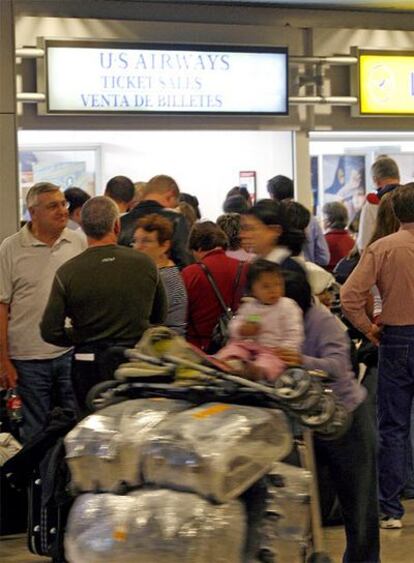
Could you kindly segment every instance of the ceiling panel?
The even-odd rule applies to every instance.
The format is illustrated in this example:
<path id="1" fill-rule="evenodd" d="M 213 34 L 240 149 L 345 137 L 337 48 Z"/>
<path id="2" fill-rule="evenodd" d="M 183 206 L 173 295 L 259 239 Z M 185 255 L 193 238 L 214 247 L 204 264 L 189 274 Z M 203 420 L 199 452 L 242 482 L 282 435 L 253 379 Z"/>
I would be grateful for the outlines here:
<path id="1" fill-rule="evenodd" d="M 391 11 L 397 12 L 404 11 L 414 11 L 414 0 L 339 0 L 242 0 L 231 1 L 227 0 L 174 0 L 174 3 L 191 4 L 198 4 L 237 5 L 264 6 L 302 8 L 312 9 L 315 8 L 325 9 L 356 10 Z M 164 3 L 171 3 L 166 0 L 144 0 L 145 1 Z M 142 2 L 143 0 L 135 0 Z"/>

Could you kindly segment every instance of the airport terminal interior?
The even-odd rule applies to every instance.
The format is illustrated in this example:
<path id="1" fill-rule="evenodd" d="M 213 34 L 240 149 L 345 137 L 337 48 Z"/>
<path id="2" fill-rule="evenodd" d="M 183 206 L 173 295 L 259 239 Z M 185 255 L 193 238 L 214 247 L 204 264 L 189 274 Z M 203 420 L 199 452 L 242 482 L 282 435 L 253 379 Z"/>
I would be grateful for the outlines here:
<path id="1" fill-rule="evenodd" d="M 402 238 L 414 225 L 408 190 L 414 188 L 414 0 L 0 0 L 0 563 L 132 561 L 178 563 L 414 563 L 414 316 L 414 292 L 414 272 L 393 259 L 391 244 L 410 247 Z M 94 314 L 78 315 L 71 292 L 86 284 L 92 292 L 79 302 L 86 312 L 93 301 L 109 319 L 118 300 L 110 294 L 113 283 L 125 314 L 136 305 L 126 276 L 87 274 L 78 286 L 70 268 L 85 253 L 100 252 L 107 264 L 125 259 L 105 253 L 107 244 L 141 262 L 137 274 L 140 327 L 116 337 Z M 54 418 L 47 407 L 28 405 L 41 386 L 28 377 L 35 363 L 53 365 L 67 355 L 77 421 L 54 434 L 49 428 L 69 421 Z M 293 307 L 266 322 L 265 313 L 282 301 Z M 78 190 L 84 198 L 75 216 L 67 191 Z M 269 296 L 259 292 L 266 275 L 278 288 Z M 105 349 L 122 348 L 122 359 L 112 366 Z M 88 387 L 82 381 L 92 363 L 97 371 Z M 52 376 L 50 405 L 61 395 Z M 35 422 L 47 437 L 33 444 Z M 110 218 L 96 225 L 97 205 Z M 324 334 L 324 314 L 336 322 Z M 71 498 L 59 505 L 57 487 Z M 28 269 L 37 284 L 25 287 Z M 406 251 L 405 264 L 414 256 L 414 247 Z M 141 401 L 145 416 L 132 404 Z M 216 331 L 223 338 L 213 347 Z"/>

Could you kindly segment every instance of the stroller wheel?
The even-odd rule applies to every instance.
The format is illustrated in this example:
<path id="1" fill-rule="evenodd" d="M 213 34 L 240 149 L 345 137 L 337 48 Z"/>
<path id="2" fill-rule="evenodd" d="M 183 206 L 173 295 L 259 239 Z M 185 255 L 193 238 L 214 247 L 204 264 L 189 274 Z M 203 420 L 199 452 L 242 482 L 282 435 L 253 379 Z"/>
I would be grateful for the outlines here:
<path id="1" fill-rule="evenodd" d="M 311 384 L 311 378 L 306 370 L 299 368 L 289 368 L 275 381 L 274 387 L 274 391 L 278 398 L 288 401 L 292 401 L 303 397 L 307 392 Z"/>
<path id="2" fill-rule="evenodd" d="M 309 411 L 316 407 L 320 400 L 324 392 L 324 390 L 320 382 L 312 379 L 310 387 L 304 396 L 295 400 L 289 401 L 289 406 L 292 410 L 302 412 Z"/>
<path id="3" fill-rule="evenodd" d="M 336 440 L 342 437 L 350 428 L 352 421 L 352 414 L 348 412 L 342 404 L 338 403 L 337 402 L 333 418 L 326 423 L 315 430 L 315 437 L 322 440 Z"/>
<path id="4" fill-rule="evenodd" d="M 324 393 L 320 398 L 317 404 L 309 411 L 305 413 L 301 414 L 300 419 L 305 426 L 311 427 L 315 429 L 323 425 L 332 420 L 335 414 L 335 411 L 337 404 L 333 396 L 328 393 Z"/>
<path id="5" fill-rule="evenodd" d="M 113 380 L 107 380 L 109 381 L 104 381 L 97 384 L 90 389 L 86 396 L 85 403 L 88 409 L 93 412 L 111 404 L 114 402 L 112 392 L 121 382 Z"/>

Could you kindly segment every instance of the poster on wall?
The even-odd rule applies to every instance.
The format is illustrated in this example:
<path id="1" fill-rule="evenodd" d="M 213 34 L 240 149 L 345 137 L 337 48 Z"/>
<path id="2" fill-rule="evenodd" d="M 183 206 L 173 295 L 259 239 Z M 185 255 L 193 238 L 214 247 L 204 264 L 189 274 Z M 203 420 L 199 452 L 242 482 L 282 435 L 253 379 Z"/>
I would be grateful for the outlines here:
<path id="1" fill-rule="evenodd" d="M 245 187 L 248 191 L 250 196 L 250 200 L 253 205 L 256 201 L 257 195 L 256 171 L 239 171 L 239 187 Z"/>
<path id="2" fill-rule="evenodd" d="M 332 201 L 342 201 L 347 208 L 350 221 L 358 211 L 360 211 L 365 200 L 366 187 L 365 172 L 365 155 L 323 155 L 322 160 L 323 183 L 322 188 L 323 204 Z"/>
<path id="3" fill-rule="evenodd" d="M 33 181 L 36 183 L 43 181 L 47 181 L 60 186 L 62 190 L 72 187 L 86 187 L 88 183 L 88 178 L 86 170 L 86 163 L 81 161 L 77 162 L 70 161 L 57 163 L 35 164 L 33 167 Z"/>
<path id="4" fill-rule="evenodd" d="M 40 147 L 22 146 L 19 153 L 20 196 L 22 217 L 27 220 L 28 218 L 25 202 L 27 192 L 34 183 L 46 181 L 54 184 L 64 190 L 70 187 L 80 187 L 92 196 L 95 195 L 100 176 L 100 147 Z"/>

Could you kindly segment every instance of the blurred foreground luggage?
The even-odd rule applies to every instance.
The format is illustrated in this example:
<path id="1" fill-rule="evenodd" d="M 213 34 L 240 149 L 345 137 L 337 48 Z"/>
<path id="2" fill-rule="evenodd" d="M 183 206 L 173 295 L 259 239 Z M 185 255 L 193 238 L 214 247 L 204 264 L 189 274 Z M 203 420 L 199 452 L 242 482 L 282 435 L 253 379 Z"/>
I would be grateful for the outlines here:
<path id="1" fill-rule="evenodd" d="M 94 563 L 122 561 L 122 563 L 155 563 L 242 563 L 245 533 L 245 516 L 242 504 L 238 500 L 224 505 L 214 505 L 194 494 L 163 490 L 149 490 L 141 489 L 123 496 L 108 494 L 84 494 L 77 499 L 70 514 L 65 542 L 66 553 L 69 561 L 79 563 Z"/>
<path id="2" fill-rule="evenodd" d="M 129 362 L 122 364 L 115 373 L 116 380 L 107 382 L 90 391 L 89 404 L 96 412 L 67 438 L 68 454 L 78 488 L 90 488 L 94 491 L 107 487 L 124 494 L 87 494 L 79 497 L 72 509 L 65 541 L 67 556 L 71 563 L 95 563 L 103 561 L 139 561 L 145 563 L 234 563 L 303 563 L 311 553 L 310 562 L 331 561 L 323 550 L 315 482 L 311 427 L 323 439 L 334 439 L 346 432 L 349 425 L 348 414 L 329 388 L 323 374 L 306 371 L 300 367 L 287 370 L 274 386 L 245 380 L 226 366 L 200 353 L 170 331 L 162 327 L 148 330 L 136 347 L 122 352 Z M 155 400 L 188 403 L 184 408 L 155 416 L 157 423 L 138 423 L 134 432 L 121 430 L 140 418 L 139 409 L 131 405 Z M 275 463 L 288 454 L 293 445 L 291 423 L 298 428 L 299 448 L 305 469 Z M 117 487 L 121 477 L 133 492 Z M 133 414 L 132 418 L 124 425 L 122 412 Z M 154 421 L 154 411 L 147 420 Z"/>
<path id="3" fill-rule="evenodd" d="M 72 476 L 72 485 L 80 491 L 115 491 L 120 485 L 137 486 L 141 484 L 141 452 L 142 446 L 149 432 L 172 413 L 179 412 L 189 407 L 188 402 L 157 398 L 128 401 L 110 406 L 90 415 L 81 421 L 65 438 L 67 460 Z"/>
<path id="4" fill-rule="evenodd" d="M 293 443 L 286 416 L 281 412 L 253 407 L 216 403 L 207 403 L 174 416 L 158 426 L 149 438 L 143 448 L 143 473 L 145 482 L 169 488 L 191 491 L 217 502 L 226 502 L 237 497 L 267 472 L 275 460 L 284 458 L 291 450 Z"/>

